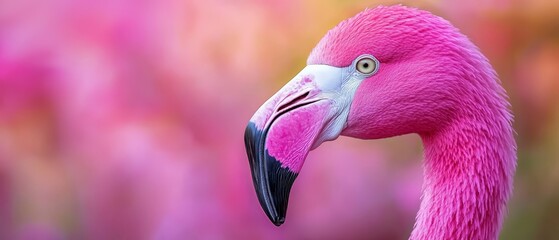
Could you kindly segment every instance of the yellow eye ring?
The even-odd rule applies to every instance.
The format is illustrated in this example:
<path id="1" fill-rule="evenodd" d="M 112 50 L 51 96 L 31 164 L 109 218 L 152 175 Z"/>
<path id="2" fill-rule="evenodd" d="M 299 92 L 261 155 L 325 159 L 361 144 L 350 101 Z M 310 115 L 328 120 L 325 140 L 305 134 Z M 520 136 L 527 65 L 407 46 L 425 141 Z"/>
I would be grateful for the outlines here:
<path id="1" fill-rule="evenodd" d="M 378 67 L 378 60 L 369 57 L 365 57 L 363 58 L 358 60 L 356 64 L 356 70 L 361 73 L 364 74 L 373 74 L 371 73 L 377 72 L 376 71 Z"/>

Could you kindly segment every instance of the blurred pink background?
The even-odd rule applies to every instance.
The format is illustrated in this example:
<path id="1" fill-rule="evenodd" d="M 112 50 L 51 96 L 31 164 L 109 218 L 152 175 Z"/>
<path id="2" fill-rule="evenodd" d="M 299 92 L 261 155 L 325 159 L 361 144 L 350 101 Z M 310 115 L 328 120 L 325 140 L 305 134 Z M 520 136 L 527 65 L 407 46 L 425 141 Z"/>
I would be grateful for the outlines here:
<path id="1" fill-rule="evenodd" d="M 0 2 L 0 239 L 406 239 L 411 231 L 418 206 L 422 176 L 422 146 L 418 136 L 412 135 L 383 140 L 367 141 L 343 138 L 324 144 L 310 154 L 293 188 L 286 223 L 279 228 L 270 223 L 259 205 L 253 188 L 243 142 L 243 132 L 249 118 L 260 105 L 303 67 L 308 53 L 329 28 L 367 7 L 398 3 L 394 1 L 244 0 L 232 1 L 146 0 L 140 1 L 9 0 Z M 519 148 L 515 191 L 501 239 L 555 239 L 559 234 L 559 40 L 559 1 L 495 0 L 486 2 L 425 0 L 406 3 L 431 11 L 448 19 L 481 48 L 498 72 L 509 94 L 516 117 L 515 126 Z"/>

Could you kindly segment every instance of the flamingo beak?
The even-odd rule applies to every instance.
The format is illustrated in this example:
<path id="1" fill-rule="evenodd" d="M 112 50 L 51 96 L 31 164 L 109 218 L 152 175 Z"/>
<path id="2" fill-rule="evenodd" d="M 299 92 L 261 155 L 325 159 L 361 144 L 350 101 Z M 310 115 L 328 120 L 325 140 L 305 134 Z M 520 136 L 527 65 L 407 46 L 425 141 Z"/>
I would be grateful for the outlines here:
<path id="1" fill-rule="evenodd" d="M 263 105 L 258 110 L 251 119 L 245 131 L 245 144 L 251 170 L 253 182 L 259 202 L 269 219 L 277 226 L 283 224 L 285 220 L 290 190 L 298 174 L 309 151 L 319 146 L 322 142 L 336 139 L 345 126 L 350 104 L 357 85 L 349 68 L 340 68 L 323 65 L 309 65 Z"/>

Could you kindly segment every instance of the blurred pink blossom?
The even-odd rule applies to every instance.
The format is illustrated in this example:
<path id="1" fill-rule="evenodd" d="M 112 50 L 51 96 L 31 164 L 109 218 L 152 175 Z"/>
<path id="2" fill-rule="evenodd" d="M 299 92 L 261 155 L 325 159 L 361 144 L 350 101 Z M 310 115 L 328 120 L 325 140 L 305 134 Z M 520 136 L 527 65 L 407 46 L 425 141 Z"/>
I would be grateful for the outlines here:
<path id="1" fill-rule="evenodd" d="M 418 139 L 362 143 L 356 140 L 340 139 L 312 152 L 294 186 L 286 224 L 279 228 L 272 225 L 261 210 L 253 188 L 243 142 L 243 132 L 248 120 L 256 108 L 302 67 L 311 48 L 327 30 L 339 21 L 374 3 L 337 3 L 333 5 L 317 1 L 222 1 L 156 0 L 132 1 L 7 0 L 0 3 L 0 239 L 372 239 L 402 239 L 408 236 L 418 207 L 421 187 L 421 157 Z M 486 12 L 510 10 L 511 1 L 494 1 L 480 5 L 469 3 L 452 4 L 444 1 L 431 8 L 437 9 L 471 33 L 490 56 L 501 57 L 513 46 L 513 26 L 500 22 L 469 21 L 475 16 L 483 17 Z M 515 84 L 521 98 L 526 100 L 527 108 L 534 106 L 549 110 L 556 87 L 548 74 L 554 55 L 542 51 L 535 54 L 539 62 L 521 61 Z M 540 75 L 535 86 L 524 67 L 535 68 Z"/>

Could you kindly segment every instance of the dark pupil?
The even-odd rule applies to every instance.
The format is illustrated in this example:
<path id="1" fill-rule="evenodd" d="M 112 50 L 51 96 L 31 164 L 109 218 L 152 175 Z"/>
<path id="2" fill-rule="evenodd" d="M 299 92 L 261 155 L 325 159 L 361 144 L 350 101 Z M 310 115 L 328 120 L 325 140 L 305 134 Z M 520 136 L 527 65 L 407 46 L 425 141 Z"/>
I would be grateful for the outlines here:
<path id="1" fill-rule="evenodd" d="M 368 68 L 369 66 L 369 64 L 368 63 L 364 63 L 363 66 L 364 68 Z"/>

